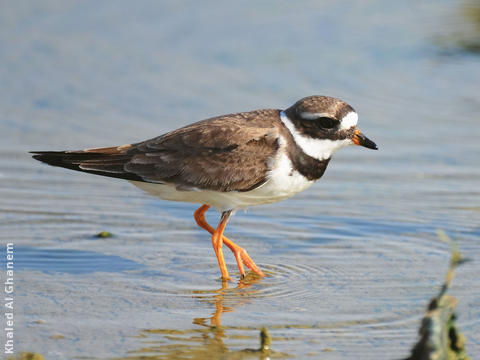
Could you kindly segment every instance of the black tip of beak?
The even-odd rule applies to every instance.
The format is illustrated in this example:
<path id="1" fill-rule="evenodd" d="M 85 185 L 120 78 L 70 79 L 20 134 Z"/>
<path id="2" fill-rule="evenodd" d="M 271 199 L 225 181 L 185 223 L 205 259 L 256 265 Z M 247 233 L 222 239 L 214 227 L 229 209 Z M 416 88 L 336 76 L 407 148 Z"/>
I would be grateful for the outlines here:
<path id="1" fill-rule="evenodd" d="M 370 149 L 377 150 L 378 150 L 378 148 L 376 144 L 372 141 L 369 139 L 358 130 L 357 130 L 353 138 L 353 142 L 357 145 L 365 147 Z"/>
<path id="2" fill-rule="evenodd" d="M 377 150 L 378 150 L 378 148 L 376 144 L 372 141 L 369 139 L 365 137 L 363 143 L 360 145 L 370 149 Z"/>

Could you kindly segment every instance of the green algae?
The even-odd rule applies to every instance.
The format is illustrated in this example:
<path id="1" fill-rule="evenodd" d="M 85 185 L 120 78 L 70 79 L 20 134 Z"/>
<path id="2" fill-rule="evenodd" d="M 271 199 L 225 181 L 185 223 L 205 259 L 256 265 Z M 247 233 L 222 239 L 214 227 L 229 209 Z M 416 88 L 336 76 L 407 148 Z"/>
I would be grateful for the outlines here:
<path id="1" fill-rule="evenodd" d="M 447 292 L 451 287 L 454 277 L 454 272 L 457 266 L 467 261 L 459 252 L 455 243 L 451 242 L 447 235 L 443 231 L 439 230 L 438 235 L 444 241 L 451 244 L 451 258 L 445 281 L 441 288 L 439 294 L 430 301 L 426 314 L 422 321 L 421 326 L 419 331 L 420 339 L 411 351 L 411 356 L 406 360 L 471 360 L 466 351 L 466 345 L 465 336 L 458 329 L 456 322 L 456 318 L 455 309 L 458 303 L 457 299 L 447 294 Z"/>

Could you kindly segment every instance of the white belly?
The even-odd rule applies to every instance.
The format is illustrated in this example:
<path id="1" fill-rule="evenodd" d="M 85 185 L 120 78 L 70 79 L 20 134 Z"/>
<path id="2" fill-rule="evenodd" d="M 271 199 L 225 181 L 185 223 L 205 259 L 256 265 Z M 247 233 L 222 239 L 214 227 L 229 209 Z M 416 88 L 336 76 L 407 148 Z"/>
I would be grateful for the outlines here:
<path id="1" fill-rule="evenodd" d="M 131 182 L 138 187 L 149 193 L 165 200 L 196 203 L 211 205 L 220 211 L 244 209 L 250 206 L 272 203 L 286 199 L 311 186 L 314 182 L 307 179 L 299 173 L 292 169 L 292 165 L 286 154 L 282 153 L 276 159 L 268 176 L 268 180 L 261 186 L 253 190 L 245 192 L 231 191 L 233 192 L 222 192 L 207 190 L 178 190 L 174 184 L 160 184 L 132 181 Z"/>

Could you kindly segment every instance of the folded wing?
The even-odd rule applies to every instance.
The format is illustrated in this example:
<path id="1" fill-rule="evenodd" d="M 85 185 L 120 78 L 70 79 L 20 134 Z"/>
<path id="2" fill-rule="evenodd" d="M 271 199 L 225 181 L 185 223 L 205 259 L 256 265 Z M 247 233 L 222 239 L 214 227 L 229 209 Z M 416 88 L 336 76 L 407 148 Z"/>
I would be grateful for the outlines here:
<path id="1" fill-rule="evenodd" d="M 222 191 L 248 191 L 261 185 L 266 179 L 269 168 L 269 161 L 274 157 L 279 145 L 278 132 L 273 126 L 260 127 L 256 121 L 248 121 L 252 119 L 258 119 L 259 114 L 252 112 L 214 118 L 193 124 L 166 134 L 140 143 L 115 147 L 101 148 L 76 151 L 58 151 L 34 152 L 34 158 L 47 164 L 100 175 L 137 181 L 175 184 L 179 190 L 189 190 L 196 189 Z"/>

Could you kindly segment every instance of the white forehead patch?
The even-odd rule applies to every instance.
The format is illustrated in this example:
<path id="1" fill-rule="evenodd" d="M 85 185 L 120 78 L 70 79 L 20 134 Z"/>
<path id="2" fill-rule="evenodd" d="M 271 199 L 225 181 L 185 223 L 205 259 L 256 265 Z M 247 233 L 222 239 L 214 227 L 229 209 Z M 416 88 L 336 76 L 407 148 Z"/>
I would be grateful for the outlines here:
<path id="1" fill-rule="evenodd" d="M 348 112 L 342 119 L 340 125 L 340 129 L 345 130 L 349 129 L 352 127 L 356 126 L 358 122 L 358 116 L 356 112 Z"/>
<path id="2" fill-rule="evenodd" d="M 352 144 L 353 143 L 351 139 L 336 140 L 324 139 L 317 139 L 305 136 L 304 136 L 297 131 L 294 125 L 285 113 L 282 110 L 280 113 L 281 120 L 290 132 L 298 146 L 302 149 L 304 153 L 318 160 L 324 160 L 330 158 L 334 152 L 341 148 Z"/>

